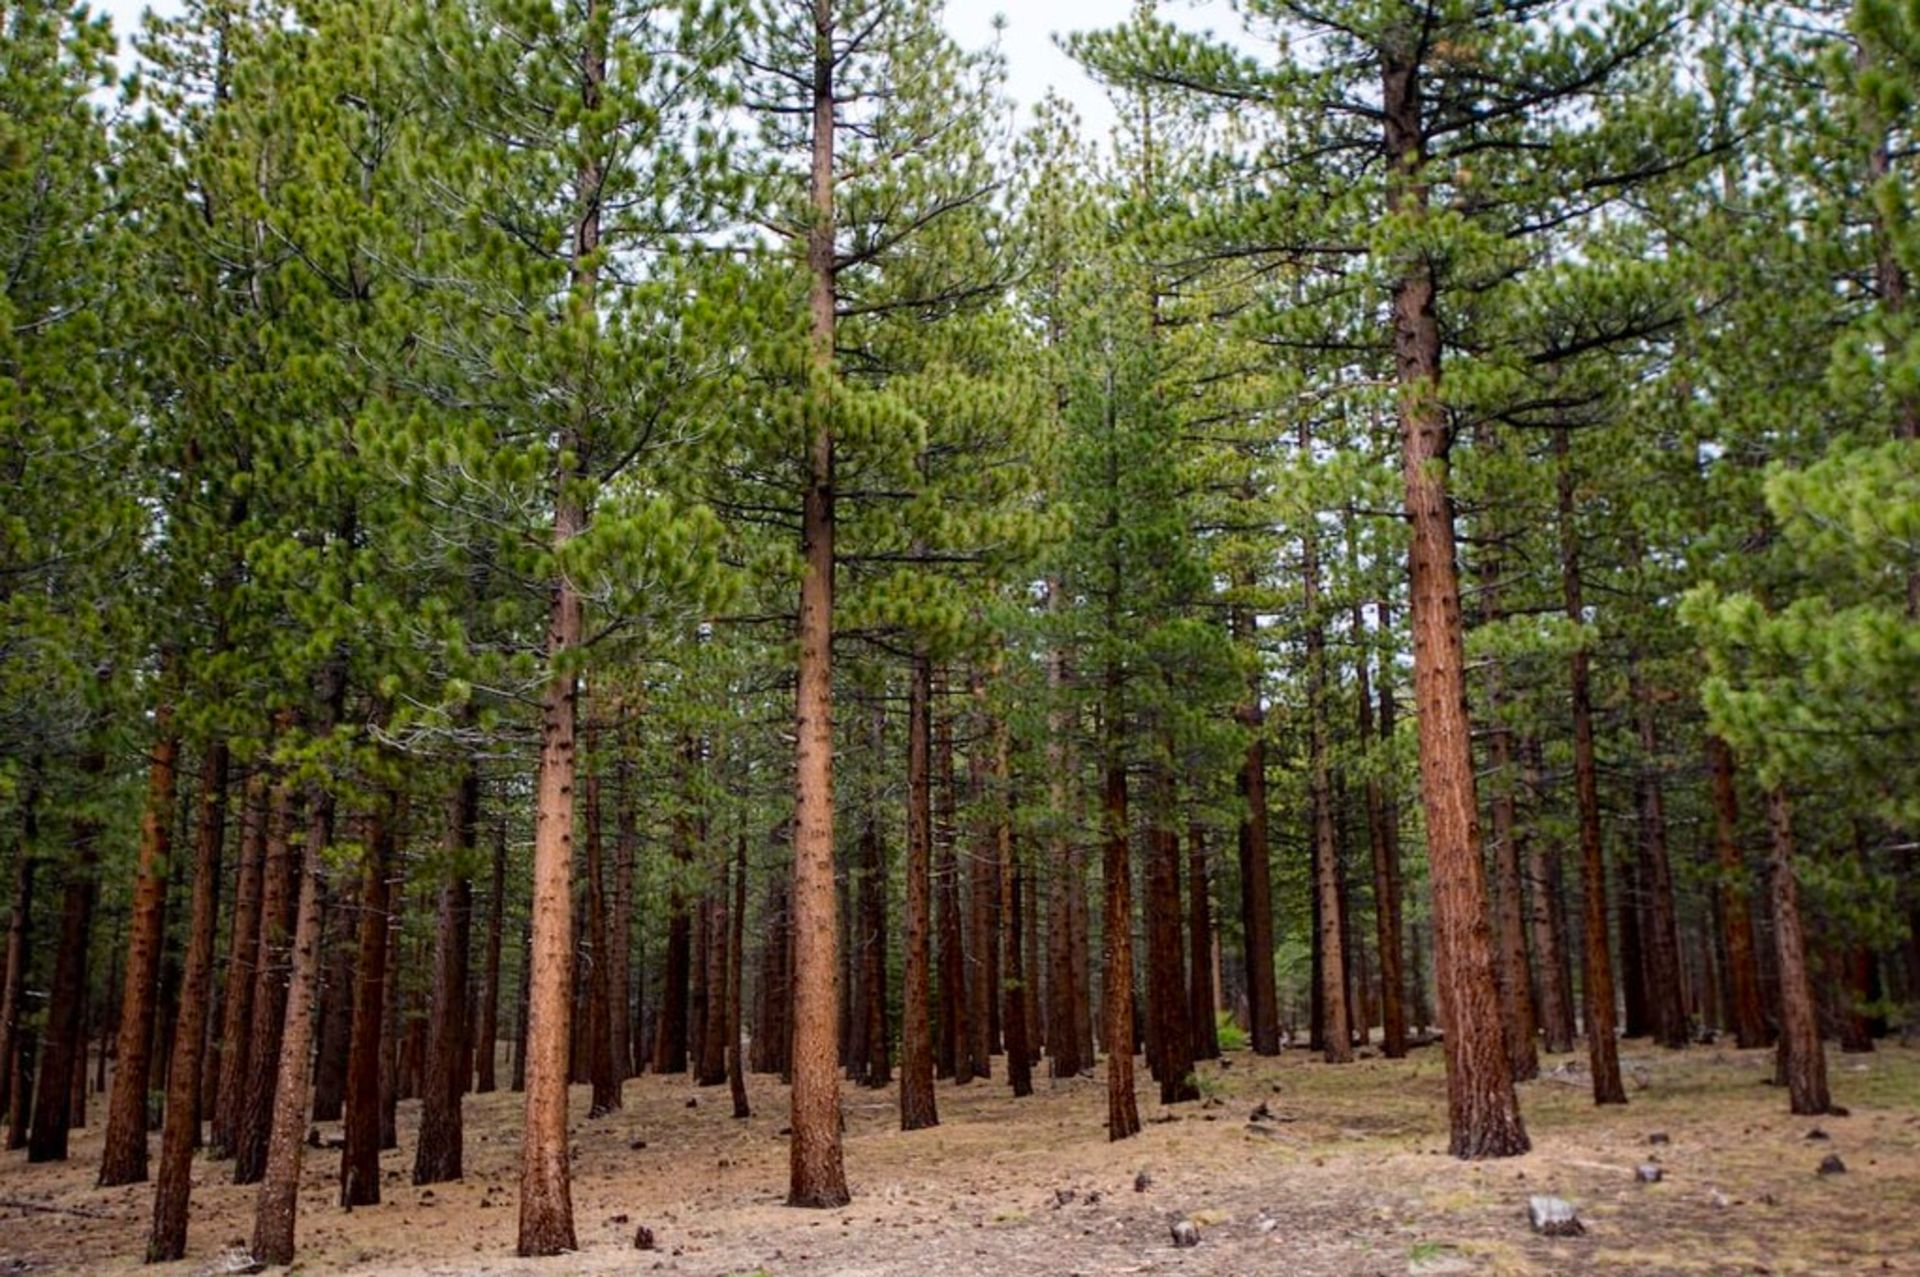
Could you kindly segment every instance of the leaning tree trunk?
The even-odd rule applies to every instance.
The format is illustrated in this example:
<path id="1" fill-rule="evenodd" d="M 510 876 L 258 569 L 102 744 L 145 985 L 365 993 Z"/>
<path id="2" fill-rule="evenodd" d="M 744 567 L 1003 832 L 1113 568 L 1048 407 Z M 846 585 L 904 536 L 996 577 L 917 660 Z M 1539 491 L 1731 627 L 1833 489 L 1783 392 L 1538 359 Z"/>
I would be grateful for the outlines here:
<path id="1" fill-rule="evenodd" d="M 1820 1115 L 1832 1108 L 1824 1053 L 1808 970 L 1798 897 L 1791 805 L 1784 788 L 1776 785 L 1767 792 L 1767 812 L 1771 843 L 1770 887 L 1780 989 L 1782 1062 L 1793 1115 Z"/>
<path id="2" fill-rule="evenodd" d="M 171 849 L 179 739 L 173 724 L 173 706 L 162 703 L 155 713 L 155 737 L 149 757 L 147 793 L 143 812 L 120 1006 L 113 1086 L 109 1098 L 98 1186 L 107 1187 L 146 1181 L 148 1174 L 148 1099 L 161 953 L 164 942 L 164 916 Z"/>
<path id="3" fill-rule="evenodd" d="M 203 1054 L 207 1043 L 217 919 L 217 892 L 226 821 L 229 751 L 225 741 L 209 743 L 202 764 L 187 947 L 165 1109 L 160 1161 L 146 1261 L 163 1263 L 185 1257 L 193 1154 L 200 1121 L 198 1095 Z"/>
<path id="4" fill-rule="evenodd" d="M 1446 484 L 1445 462 L 1450 443 L 1447 416 L 1440 398 L 1441 352 L 1435 281 L 1430 265 L 1416 259 L 1402 263 L 1403 273 L 1392 286 L 1392 316 L 1410 543 L 1409 565 L 1422 794 L 1426 812 L 1437 965 L 1445 1026 L 1451 1153 L 1462 1158 L 1515 1155 L 1529 1148 L 1509 1068 L 1488 921 L 1488 894 L 1480 844 L 1465 678 L 1464 640 L 1452 505 Z M 1383 123 L 1390 166 L 1388 203 L 1394 212 L 1423 218 L 1428 199 L 1416 58 L 1395 53 L 1383 65 Z"/>

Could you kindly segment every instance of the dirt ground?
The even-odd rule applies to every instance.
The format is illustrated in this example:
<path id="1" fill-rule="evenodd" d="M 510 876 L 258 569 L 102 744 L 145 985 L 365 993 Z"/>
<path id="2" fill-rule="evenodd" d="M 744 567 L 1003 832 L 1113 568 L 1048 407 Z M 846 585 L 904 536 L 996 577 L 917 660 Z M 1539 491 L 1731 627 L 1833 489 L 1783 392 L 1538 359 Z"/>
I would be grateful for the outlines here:
<path id="1" fill-rule="evenodd" d="M 1331 1068 L 1295 1051 L 1276 1061 L 1239 1053 L 1202 1067 L 1204 1101 L 1163 1111 L 1143 1082 L 1141 1137 L 1115 1145 L 1105 1141 L 1103 1081 L 1038 1082 L 1035 1097 L 1012 1101 L 1002 1080 L 938 1088 L 942 1126 L 913 1134 L 898 1133 L 894 1091 L 846 1090 L 847 1162 L 855 1202 L 836 1212 L 784 1208 L 786 1103 L 776 1079 L 752 1078 L 753 1118 L 734 1121 L 725 1091 L 650 1076 L 628 1082 L 624 1112 L 589 1123 L 584 1087 L 574 1094 L 576 1255 L 537 1262 L 513 1259 L 518 1096 L 468 1097 L 465 1182 L 420 1188 L 410 1185 L 413 1103 L 401 1106 L 402 1149 L 386 1155 L 385 1203 L 345 1214 L 334 1204 L 338 1151 L 306 1150 L 298 1272 L 407 1275 L 528 1274 L 844 1274 L 850 1277 L 960 1277 L 965 1274 L 1423 1274 L 1920 1273 L 1920 1049 L 1887 1047 L 1872 1056 L 1832 1056 L 1833 1092 L 1850 1116 L 1791 1119 L 1765 1053 L 1700 1047 L 1679 1055 L 1627 1046 L 1630 1106 L 1595 1111 L 1576 1056 L 1548 1060 L 1549 1076 L 1522 1088 L 1533 1153 L 1475 1166 L 1445 1156 L 1442 1062 L 1437 1050 Z M 94 1188 L 100 1137 L 97 1104 L 66 1165 L 26 1166 L 22 1152 L 0 1160 L 0 1273 L 148 1273 L 139 1263 L 151 1207 L 150 1187 Z M 249 1234 L 255 1190 L 226 1183 L 227 1164 L 199 1163 L 189 1257 L 175 1272 L 224 1273 Z M 1528 1195 L 1563 1195 L 1581 1211 L 1586 1236 L 1552 1241 L 1531 1235 L 1525 1216 Z M 1174 1249 L 1168 1226 L 1183 1218 L 1199 1226 L 1198 1247 Z M 1657 1158 L 1662 1182 L 1636 1183 L 1635 1166 Z M 1845 1160 L 1846 1174 L 1815 1173 L 1829 1152 Z M 633 1249 L 637 1226 L 653 1229 L 657 1250 Z M 1248 1120 L 1262 1102 L 1277 1120 Z"/>

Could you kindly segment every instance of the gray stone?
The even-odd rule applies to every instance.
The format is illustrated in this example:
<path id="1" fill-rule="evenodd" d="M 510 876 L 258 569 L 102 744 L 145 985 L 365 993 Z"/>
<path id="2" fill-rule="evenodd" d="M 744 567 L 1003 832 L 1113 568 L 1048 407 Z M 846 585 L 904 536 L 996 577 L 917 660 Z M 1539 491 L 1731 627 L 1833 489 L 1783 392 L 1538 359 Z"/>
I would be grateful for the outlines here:
<path id="1" fill-rule="evenodd" d="M 1636 1178 L 1639 1183 L 1652 1184 L 1661 1182 L 1663 1178 L 1663 1171 L 1661 1167 L 1652 1163 L 1644 1163 L 1636 1168 Z"/>
<path id="2" fill-rule="evenodd" d="M 1169 1229 L 1173 1246 L 1177 1248 L 1191 1248 L 1199 1245 L 1201 1238 L 1199 1227 L 1191 1219 L 1182 1219 L 1173 1223 Z"/>
<path id="3" fill-rule="evenodd" d="M 1847 1173 L 1847 1167 L 1837 1154 L 1829 1154 L 1822 1160 L 1816 1172 L 1822 1176 Z"/>

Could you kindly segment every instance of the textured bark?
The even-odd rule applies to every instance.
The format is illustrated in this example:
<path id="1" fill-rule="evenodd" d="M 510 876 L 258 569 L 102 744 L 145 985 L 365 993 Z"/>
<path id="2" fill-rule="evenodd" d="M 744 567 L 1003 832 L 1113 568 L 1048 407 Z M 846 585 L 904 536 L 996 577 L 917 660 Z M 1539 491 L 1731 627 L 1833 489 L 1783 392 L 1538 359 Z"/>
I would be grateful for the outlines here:
<path id="1" fill-rule="evenodd" d="M 1188 918 L 1188 1000 L 1193 1056 L 1196 1060 L 1218 1058 L 1220 1054 L 1215 1008 L 1218 1002 L 1212 959 L 1215 936 L 1210 901 L 1209 858 L 1204 827 L 1198 819 L 1190 819 L 1188 827 L 1188 848 L 1186 862 L 1186 883 Z"/>
<path id="2" fill-rule="evenodd" d="M 1492 835 L 1495 935 L 1499 959 L 1497 967 L 1504 1015 L 1509 1063 L 1516 1082 L 1537 1077 L 1536 1016 L 1528 961 L 1516 798 L 1517 780 L 1512 728 L 1505 722 L 1505 670 L 1498 657 L 1487 663 L 1488 759 L 1494 782 L 1489 807 Z M 1503 564 L 1497 552 L 1490 552 L 1484 561 L 1482 603 L 1489 624 L 1502 619 Z"/>
<path id="3" fill-rule="evenodd" d="M 1010 821 L 1004 813 L 996 825 L 1000 860 L 999 884 L 1002 895 L 1004 957 L 1002 967 L 1004 973 L 1002 1022 L 1004 1027 L 1008 1079 L 1013 1096 L 1019 1098 L 1032 1094 L 1032 1045 L 1029 1035 L 1029 1023 L 1026 955 L 1023 942 L 1026 931 L 1026 887 L 1014 856 Z M 1000 741 L 997 766 L 1004 781 L 1007 763 L 1004 734 Z"/>
<path id="4" fill-rule="evenodd" d="M 242 815 L 240 858 L 222 1001 L 219 1097 L 213 1113 L 211 1152 L 215 1158 L 230 1157 L 235 1153 L 250 1059 L 253 1000 L 257 986 L 260 961 L 262 895 L 268 824 L 269 783 L 265 774 L 256 770 L 248 776 Z"/>
<path id="5" fill-rule="evenodd" d="M 1133 1078 L 1135 1037 L 1133 995 L 1131 871 L 1129 849 L 1126 771 L 1118 756 L 1111 756 L 1105 768 L 1103 878 L 1105 902 L 1103 933 L 1103 993 L 1102 1018 L 1107 1059 L 1108 1132 L 1110 1141 L 1131 1137 L 1141 1130 Z M 1117 700 L 1118 673 L 1108 673 L 1111 697 Z M 1109 741 L 1109 751 L 1118 750 L 1118 725 L 1108 727 L 1117 738 Z"/>
<path id="6" fill-rule="evenodd" d="M 4 983 L 0 985 L 0 1105 L 7 1113 L 7 1150 L 20 1146 L 15 1134 L 24 1140 L 26 1096 L 22 1070 L 27 1035 L 22 1025 L 25 978 L 31 955 L 31 922 L 38 835 L 36 790 L 31 779 L 23 796 L 20 833 L 16 846 L 9 903 L 10 911 L 4 962 Z"/>
<path id="7" fill-rule="evenodd" d="M 951 1076 L 957 1085 L 972 1080 L 971 1058 L 967 1051 L 969 1010 L 967 961 L 962 932 L 956 814 L 957 807 L 951 715 L 938 711 L 949 699 L 945 670 L 936 668 L 933 678 L 933 728 L 934 809 L 933 826 L 934 864 L 933 877 L 938 1008 L 935 1065 L 938 1076 Z"/>
<path id="8" fill-rule="evenodd" d="M 1705 743 L 1712 790 L 1719 903 L 1726 954 L 1726 980 L 1732 1025 L 1738 1047 L 1751 1049 L 1767 1044 L 1769 1034 L 1762 998 L 1748 891 L 1748 872 L 1739 842 L 1739 819 L 1734 756 L 1725 739 L 1710 734 Z"/>
<path id="9" fill-rule="evenodd" d="M 1642 759 L 1639 780 L 1641 889 L 1645 897 L 1647 986 L 1654 1036 L 1662 1045 L 1676 1050 L 1687 1046 L 1691 1033 L 1683 998 L 1681 959 L 1660 766 L 1660 748 L 1653 693 L 1635 674 L 1633 691 Z"/>
<path id="10" fill-rule="evenodd" d="M 902 1129 L 910 1131 L 938 1124 L 934 1084 L 934 1058 L 931 1019 L 931 948 L 930 941 L 932 826 L 931 809 L 931 666 L 924 654 L 915 654 L 909 681 L 907 839 L 905 893 L 905 922 L 900 1103 Z"/>
<path id="11" fill-rule="evenodd" d="M 687 1066 L 689 1027 L 689 987 L 692 958 L 692 922 L 682 882 L 686 872 L 682 867 L 693 860 L 693 820 L 685 809 L 674 814 L 669 851 L 676 863 L 674 878 L 669 889 L 669 916 L 660 1007 L 657 1020 L 652 1061 L 654 1072 L 662 1074 L 684 1072 Z M 681 750 L 682 782 L 686 806 L 691 804 L 690 788 L 698 752 L 696 743 L 690 738 L 684 742 Z"/>
<path id="12" fill-rule="evenodd" d="M 1467 718 L 1463 631 L 1452 506 L 1445 482 L 1450 429 L 1439 397 L 1441 344 L 1431 266 L 1412 259 L 1392 286 L 1392 318 L 1410 544 L 1410 587 L 1422 795 L 1426 812 L 1435 935 L 1448 1079 L 1450 1152 L 1464 1158 L 1514 1155 L 1529 1148 L 1508 1066 L 1488 919 L 1488 895 L 1480 846 L 1469 722 Z M 1395 213 L 1420 218 L 1428 204 L 1417 53 L 1395 49 L 1383 59 L 1383 122 L 1389 167 L 1389 205 Z"/>
<path id="13" fill-rule="evenodd" d="M 1798 1115 L 1826 1114 L 1832 1107 L 1825 1059 L 1808 971 L 1798 896 L 1791 804 L 1783 788 L 1776 786 L 1767 791 L 1767 814 L 1771 846 L 1770 889 L 1779 976 L 1781 1024 L 1780 1055 L 1792 1113 Z"/>
<path id="14" fill-rule="evenodd" d="M 613 1015 L 614 992 L 608 955 L 613 945 L 602 830 L 600 782 L 596 762 L 589 762 L 584 782 L 585 866 L 589 949 L 592 961 L 588 972 L 588 1070 L 592 1091 L 588 1116 L 594 1118 L 621 1109 L 623 1075 L 616 1061 Z"/>
<path id="15" fill-rule="evenodd" d="M 1319 612 L 1320 580 L 1316 523 L 1309 515 L 1302 541 L 1302 607 L 1306 618 L 1305 639 L 1308 711 L 1308 789 L 1313 846 L 1314 889 L 1316 905 L 1319 1012 L 1315 1019 L 1324 1056 L 1328 1063 L 1346 1063 L 1352 1060 L 1352 1029 L 1346 978 L 1346 948 L 1343 935 L 1341 875 L 1337 841 L 1326 705 L 1327 680 L 1324 624 Z M 1299 450 L 1301 458 L 1311 458 L 1312 438 L 1307 417 L 1299 425 Z"/>
<path id="16" fill-rule="evenodd" d="M 291 840 L 295 795 L 287 782 L 277 781 L 274 786 L 267 823 L 250 1031 L 246 1052 L 247 1066 L 235 1130 L 234 1184 L 258 1183 L 264 1169 L 272 1114 L 287 996 L 289 917 L 295 896 L 298 853 Z"/>
<path id="17" fill-rule="evenodd" d="M 1153 764 L 1151 779 L 1151 823 L 1147 832 L 1146 923 L 1149 1012 L 1152 1024 L 1150 1063 L 1163 1105 L 1200 1098 L 1193 1080 L 1192 1040 L 1184 965 L 1179 892 L 1179 837 L 1174 825 L 1174 797 L 1169 758 L 1164 755 Z M 1165 753 L 1172 754 L 1170 740 Z"/>
<path id="18" fill-rule="evenodd" d="M 72 820 L 70 857 L 65 874 L 58 950 L 39 1052 L 31 1130 L 27 1143 L 29 1163 L 67 1159 L 69 1128 L 82 1124 L 74 1106 L 72 1078 L 76 1065 L 84 1068 L 84 1003 L 87 980 L 87 956 L 96 897 L 101 824 L 89 814 L 80 814 Z M 96 783 L 106 770 L 105 754 L 90 751 L 79 767 L 87 782 Z"/>
<path id="19" fill-rule="evenodd" d="M 741 995 L 747 875 L 746 837 L 743 833 L 737 840 L 727 942 L 727 974 L 725 1004 L 726 1036 L 726 1062 L 733 1116 L 737 1119 L 745 1119 L 751 1116 L 741 1049 Z"/>
<path id="20" fill-rule="evenodd" d="M 149 754 L 147 793 L 142 819 L 119 1010 L 114 1081 L 109 1097 L 98 1186 L 106 1187 L 146 1181 L 148 1174 L 148 1100 L 161 952 L 164 942 L 164 915 L 170 863 L 179 743 L 171 704 L 161 704 L 155 713 L 155 738 Z"/>
<path id="21" fill-rule="evenodd" d="M 986 704 L 985 675 L 976 668 L 970 675 L 969 693 L 975 710 L 975 739 L 968 752 L 969 797 L 975 808 L 968 866 L 967 928 L 968 936 L 967 990 L 969 995 L 967 1048 L 972 1074 L 983 1079 L 991 1076 L 990 1057 L 998 1047 L 998 1001 L 998 861 L 995 848 L 992 807 L 998 800 L 991 777 L 992 767 L 989 751 L 994 729 Z"/>
<path id="22" fill-rule="evenodd" d="M 856 1077 L 866 1086 L 876 1088 L 888 1085 L 891 1071 L 887 1009 L 886 860 L 880 830 L 880 802 L 877 793 L 870 795 L 860 846 L 857 910 L 859 1011 L 853 1067 Z M 884 721 L 878 704 L 874 710 L 871 740 L 876 758 L 882 755 L 884 747 Z M 739 924 L 737 904 L 735 926 Z"/>
<path id="23" fill-rule="evenodd" d="M 351 895 L 339 899 L 323 901 L 324 928 L 322 946 L 324 968 L 319 987 L 317 1004 L 318 1040 L 311 1113 L 313 1122 L 333 1122 L 342 1118 L 346 1072 L 350 1047 L 354 950 L 349 929 L 359 910 Z"/>
<path id="24" fill-rule="evenodd" d="M 622 1080 L 638 1072 L 632 1045 L 635 1036 L 631 1022 L 632 976 L 630 957 L 634 894 L 634 879 L 638 848 L 637 822 L 632 797 L 631 763 L 623 754 L 616 762 L 614 790 L 615 824 L 613 883 L 608 928 L 608 947 L 604 959 L 608 971 L 610 1026 L 616 1078 Z"/>
<path id="25" fill-rule="evenodd" d="M 727 1082 L 726 1050 L 728 969 L 729 923 L 727 902 L 729 873 L 726 861 L 721 860 L 719 879 L 707 905 L 706 950 L 703 956 L 706 967 L 704 1032 L 695 1080 L 700 1086 L 716 1086 Z"/>
<path id="26" fill-rule="evenodd" d="M 416 1186 L 462 1178 L 464 1132 L 461 1100 L 469 1074 L 466 1023 L 466 991 L 472 895 L 469 867 L 475 844 L 480 801 L 479 778 L 471 765 L 465 765 L 447 798 L 444 876 L 439 885 L 434 948 L 433 991 L 429 1014 L 429 1047 L 423 1070 L 421 1119 L 412 1178 Z"/>
<path id="27" fill-rule="evenodd" d="M 1574 773 L 1579 844 L 1581 852 L 1583 1017 L 1595 1104 L 1625 1104 L 1626 1098 L 1619 1069 L 1613 970 L 1609 951 L 1606 864 L 1602 841 L 1588 653 L 1584 640 L 1577 641 L 1569 660 L 1570 699 L 1574 739 Z M 1567 616 L 1578 634 L 1585 633 L 1578 532 L 1574 522 L 1575 504 L 1574 476 L 1568 459 L 1568 439 L 1564 430 L 1556 433 L 1554 445 L 1558 468 L 1558 515 L 1563 599 Z"/>
<path id="28" fill-rule="evenodd" d="M 1402 1058 L 1408 1050 L 1401 940 L 1402 926 L 1396 835 L 1389 827 L 1389 801 L 1384 780 L 1371 769 L 1364 785 L 1368 841 L 1374 893 L 1383 1053 L 1387 1058 Z M 1357 656 L 1355 671 L 1358 702 L 1358 737 L 1362 748 L 1370 748 L 1377 742 L 1368 650 L 1362 641 L 1364 633 L 1360 605 L 1353 606 L 1352 627 Z M 1385 738 L 1391 731 L 1391 680 L 1383 659 L 1381 686 L 1383 728 L 1379 738 Z M 1380 614 L 1381 630 L 1386 630 L 1389 618 L 1383 605 Z"/>
<path id="29" fill-rule="evenodd" d="M 476 1093 L 485 1094 L 497 1090 L 496 1059 L 498 1050 L 501 967 L 504 931 L 507 837 L 506 815 L 503 811 L 494 828 L 488 903 L 488 926 L 478 1013 L 479 1025 L 476 1036 Z"/>
<path id="30" fill-rule="evenodd" d="M 1558 854 L 1545 837 L 1530 837 L 1525 840 L 1526 872 L 1531 884 L 1528 924 L 1538 979 L 1539 1020 L 1547 1052 L 1566 1053 L 1574 1048 L 1575 1026 L 1569 970 L 1567 938 L 1559 906 Z M 1540 743 L 1534 738 L 1521 741 L 1522 786 L 1529 796 L 1541 793 Z"/>
<path id="31" fill-rule="evenodd" d="M 380 1199 L 379 1151 L 382 1147 L 382 1041 L 387 1015 L 390 920 L 390 877 L 394 846 L 394 801 L 390 796 L 376 805 L 368 820 L 366 851 L 361 889 L 356 970 L 349 1040 L 339 1197 L 342 1207 L 377 1204 Z"/>
<path id="32" fill-rule="evenodd" d="M 1623 855 L 1615 859 L 1616 887 L 1614 897 L 1618 918 L 1617 924 L 1619 959 L 1617 970 L 1623 1013 L 1622 1038 L 1650 1037 L 1651 1028 L 1641 921 L 1643 910 L 1637 855 Z"/>
<path id="33" fill-rule="evenodd" d="M 792 894 L 793 934 L 792 1067 L 789 1205 L 834 1208 L 850 1201 L 843 1161 L 835 1033 L 838 1017 L 835 952 L 832 659 L 835 525 L 834 442 L 830 404 L 812 412 L 808 481 L 802 515 L 803 574 L 799 599 L 796 707 L 796 799 Z M 833 384 L 836 290 L 834 159 L 835 14 L 832 0 L 814 0 L 810 193 L 812 218 L 807 237 L 812 362 L 823 393 Z"/>
<path id="34" fill-rule="evenodd" d="M 260 1263 L 284 1265 L 293 1263 L 298 1190 L 307 1119 L 322 922 L 321 896 L 324 856 L 332 835 L 332 796 L 322 788 L 313 794 L 305 846 L 301 849 L 295 894 L 295 916 L 286 985 L 283 1025 L 274 1059 L 276 1074 L 265 1156 L 249 1253 Z"/>
<path id="35" fill-rule="evenodd" d="M 1240 879 L 1242 884 L 1241 917 L 1247 975 L 1249 1027 L 1252 1050 L 1261 1055 L 1276 1055 L 1280 1049 L 1277 988 L 1273 966 L 1274 941 L 1272 915 L 1263 710 L 1258 675 L 1254 674 L 1236 716 L 1249 736 L 1236 783 L 1242 806 L 1237 832 Z M 1242 642 L 1253 643 L 1256 632 L 1251 610 L 1237 606 L 1233 612 L 1233 628 Z"/>
<path id="36" fill-rule="evenodd" d="M 1076 1076 L 1085 1069 L 1076 1005 L 1078 989 L 1074 954 L 1076 921 L 1075 898 L 1081 891 L 1068 811 L 1070 776 L 1070 726 L 1064 701 L 1067 679 L 1066 654 L 1056 646 L 1046 657 L 1049 701 L 1047 754 L 1050 827 L 1047 835 L 1048 899 L 1047 936 L 1048 981 L 1046 1046 L 1052 1078 Z M 1047 585 L 1048 610 L 1056 612 L 1062 607 L 1060 585 L 1051 579 Z"/>
<path id="37" fill-rule="evenodd" d="M 223 740 L 208 745 L 201 765 L 187 944 L 176 1032 L 173 1041 L 152 1221 L 146 1253 L 147 1262 L 165 1262 L 185 1257 L 193 1154 L 200 1123 L 199 1092 L 203 1058 L 208 1038 L 217 920 L 218 886 L 226 822 L 229 749 Z"/>

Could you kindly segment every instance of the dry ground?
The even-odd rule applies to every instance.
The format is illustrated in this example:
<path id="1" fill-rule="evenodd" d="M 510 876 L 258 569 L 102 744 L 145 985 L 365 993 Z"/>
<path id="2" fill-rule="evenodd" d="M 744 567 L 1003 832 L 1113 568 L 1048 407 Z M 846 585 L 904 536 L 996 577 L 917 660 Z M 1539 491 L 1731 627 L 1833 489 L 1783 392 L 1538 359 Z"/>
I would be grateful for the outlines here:
<path id="1" fill-rule="evenodd" d="M 412 1104 L 402 1106 L 402 1150 L 386 1155 L 385 1204 L 344 1214 L 333 1204 L 338 1152 L 308 1149 L 300 1218 L 301 1272 L 372 1274 L 844 1274 L 871 1277 L 984 1274 L 1409 1274 L 1920 1273 L 1920 1051 L 1905 1047 L 1832 1060 L 1835 1095 L 1852 1115 L 1815 1121 L 1788 1117 L 1766 1053 L 1699 1048 L 1677 1055 L 1628 1047 L 1629 1107 L 1595 1111 L 1579 1074 L 1526 1084 L 1522 1100 L 1536 1149 L 1526 1157 L 1471 1166 L 1446 1157 L 1440 1054 L 1330 1068 L 1294 1052 L 1275 1062 L 1240 1053 L 1202 1069 L 1207 1101 L 1162 1111 L 1142 1085 L 1143 1135 L 1115 1146 L 1104 1140 L 1104 1084 L 1091 1078 L 1048 1085 L 1027 1101 L 1009 1100 L 1003 1081 L 939 1087 L 942 1127 L 905 1136 L 896 1130 L 894 1092 L 847 1091 L 847 1160 L 855 1201 L 843 1211 L 785 1209 L 785 1094 L 773 1079 L 752 1079 L 753 1119 L 733 1121 L 725 1091 L 650 1076 L 627 1083 L 625 1112 L 576 1126 L 575 1212 L 581 1252 L 545 1262 L 512 1259 L 519 1106 L 513 1094 L 468 1098 L 467 1180 L 423 1190 L 410 1185 Z M 71 1163 L 32 1167 L 10 1152 L 0 1166 L 0 1273 L 136 1273 L 151 1190 L 93 1188 L 99 1145 L 98 1123 L 77 1135 Z M 254 1190 L 225 1183 L 226 1164 L 200 1163 L 186 1274 L 216 1273 L 248 1234 Z M 1550 1241 L 1529 1234 L 1525 1198 L 1544 1191 L 1573 1200 L 1589 1228 L 1585 1238 Z M 1193 1217 L 1203 1233 L 1197 1249 L 1172 1249 L 1169 1222 Z M 1633 1168 L 1656 1155 L 1665 1182 L 1638 1185 Z M 1843 1157 L 1849 1173 L 1822 1177 L 1814 1169 L 1829 1151 Z M 1264 1100 L 1281 1120 L 1252 1129 L 1249 1113 Z M 655 1230 L 658 1251 L 631 1248 L 639 1224 Z"/>

